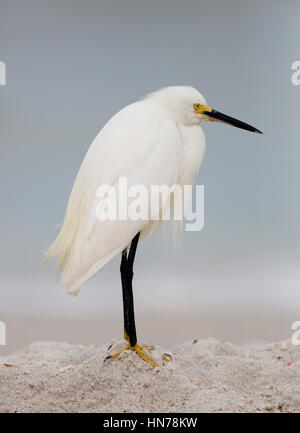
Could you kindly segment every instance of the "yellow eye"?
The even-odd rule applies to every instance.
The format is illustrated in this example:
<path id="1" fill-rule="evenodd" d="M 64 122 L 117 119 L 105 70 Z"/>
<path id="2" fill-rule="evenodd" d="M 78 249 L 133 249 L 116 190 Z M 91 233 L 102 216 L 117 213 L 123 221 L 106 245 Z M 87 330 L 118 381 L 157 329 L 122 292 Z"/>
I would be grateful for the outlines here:
<path id="1" fill-rule="evenodd" d="M 199 110 L 200 106 L 200 104 L 194 104 L 194 108 L 195 110 Z"/>

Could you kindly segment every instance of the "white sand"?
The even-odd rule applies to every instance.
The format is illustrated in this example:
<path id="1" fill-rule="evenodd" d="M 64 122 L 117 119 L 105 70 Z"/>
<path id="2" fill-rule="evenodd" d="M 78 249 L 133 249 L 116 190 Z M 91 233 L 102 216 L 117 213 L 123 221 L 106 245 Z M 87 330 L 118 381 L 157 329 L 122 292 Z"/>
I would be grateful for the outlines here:
<path id="1" fill-rule="evenodd" d="M 159 357 L 164 351 L 157 347 L 151 356 L 162 364 L 167 364 L 160 368 L 154 368 L 146 363 L 131 351 L 126 351 L 116 359 L 105 361 L 111 342 L 101 347 L 76 345 L 52 342 L 40 342 L 32 344 L 25 350 L 0 358 L 0 412 L 189 412 L 300 412 L 300 347 L 293 346 L 287 341 L 247 349 L 228 343 L 210 338 L 202 341 L 187 342 L 174 348 L 172 352 L 173 362 L 166 363 Z M 112 353 L 125 344 L 122 340 L 116 340 L 108 353 Z"/>

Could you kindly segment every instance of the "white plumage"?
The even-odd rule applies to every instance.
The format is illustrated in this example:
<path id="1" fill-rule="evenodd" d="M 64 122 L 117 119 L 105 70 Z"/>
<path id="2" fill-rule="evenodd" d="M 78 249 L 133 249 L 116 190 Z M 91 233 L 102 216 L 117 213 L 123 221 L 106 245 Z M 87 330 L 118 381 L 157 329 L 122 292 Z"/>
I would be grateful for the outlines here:
<path id="1" fill-rule="evenodd" d="M 124 327 L 124 339 L 129 345 L 113 354 L 109 354 L 104 361 L 115 358 L 127 350 L 133 350 L 143 359 L 155 367 L 161 366 L 149 356 L 151 349 L 138 344 L 134 315 L 134 306 L 132 285 L 134 261 L 139 239 L 147 237 L 158 225 L 172 206 L 178 218 L 180 208 L 182 218 L 183 209 L 180 205 L 185 185 L 191 185 L 204 156 L 205 148 L 205 137 L 200 124 L 204 120 L 225 122 L 249 131 L 260 133 L 256 128 L 221 113 L 207 106 L 203 96 L 193 87 L 180 86 L 166 88 L 148 95 L 142 100 L 126 107 L 114 116 L 102 129 L 91 145 L 80 168 L 72 190 L 62 228 L 57 238 L 47 252 L 46 258 L 58 257 L 57 274 L 62 273 L 63 283 L 69 287 L 69 293 L 76 296 L 84 284 L 119 254 L 122 253 L 120 270 L 122 287 Z M 142 188 L 145 194 L 140 205 L 147 204 L 146 219 L 133 217 L 130 211 L 136 201 L 134 195 L 128 193 L 133 188 Z M 104 220 L 99 217 L 98 209 L 105 209 L 106 204 L 113 203 L 119 205 L 126 194 L 125 218 L 118 212 L 111 218 Z M 159 202 L 152 203 L 153 186 L 168 188 L 168 193 L 161 196 Z M 99 194 L 99 190 L 108 185 L 115 187 L 113 196 Z M 174 185 L 181 190 L 179 204 L 171 192 Z M 127 179 L 126 192 L 119 189 L 122 179 Z M 171 360 L 165 353 L 162 357 L 165 363 Z"/>
<path id="2" fill-rule="evenodd" d="M 191 184 L 204 156 L 205 148 L 205 135 L 199 123 L 203 120 L 215 120 L 207 117 L 207 112 L 196 108 L 199 106 L 211 110 L 202 95 L 193 87 L 180 86 L 166 88 L 148 95 L 142 100 L 127 106 L 117 113 L 101 130 L 91 145 L 82 163 L 72 190 L 62 228 L 57 238 L 47 252 L 47 258 L 58 257 L 58 274 L 62 272 L 63 283 L 68 286 L 70 294 L 77 295 L 81 287 L 92 277 L 126 248 L 137 233 L 141 231 L 141 237 L 145 238 L 158 224 L 154 221 L 119 221 L 100 221 L 95 214 L 97 203 L 96 191 L 99 186 L 105 184 L 117 185 L 120 177 L 125 175 L 128 179 L 128 185 L 141 184 L 149 188 L 153 185 Z M 171 205 L 167 202 L 162 203 L 162 207 Z"/>

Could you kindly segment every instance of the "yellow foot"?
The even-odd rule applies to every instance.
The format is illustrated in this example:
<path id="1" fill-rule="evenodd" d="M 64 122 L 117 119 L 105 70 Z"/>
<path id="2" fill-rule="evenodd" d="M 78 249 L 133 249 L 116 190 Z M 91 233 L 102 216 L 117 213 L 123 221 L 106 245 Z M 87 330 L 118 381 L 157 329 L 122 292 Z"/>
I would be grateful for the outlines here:
<path id="1" fill-rule="evenodd" d="M 130 350 L 132 350 L 136 352 L 141 358 L 147 362 L 148 362 L 153 366 L 158 367 L 162 367 L 158 364 L 152 359 L 144 352 L 144 349 L 151 353 L 150 347 L 146 346 L 147 347 L 140 346 L 137 342 L 134 346 L 130 346 L 130 343 L 128 346 L 116 353 L 107 357 L 105 360 L 112 359 L 117 357 L 122 353 L 125 351 Z M 153 349 L 152 346 L 151 349 Z"/>
<path id="2" fill-rule="evenodd" d="M 133 350 L 143 359 L 147 362 L 148 362 L 152 365 L 158 367 L 162 367 L 158 364 L 144 352 L 144 349 L 151 353 L 152 347 L 146 346 L 145 347 L 141 346 L 137 343 L 133 347 L 129 346 L 131 350 Z"/>
<path id="3" fill-rule="evenodd" d="M 113 354 L 106 357 L 104 361 L 118 357 L 123 352 L 128 350 L 132 350 L 136 352 L 138 356 L 142 358 L 144 361 L 149 362 L 152 366 L 157 367 L 162 367 L 158 364 L 150 357 L 145 353 L 145 350 L 149 352 L 150 353 L 155 349 L 154 346 L 141 346 L 137 343 L 133 346 L 129 345 L 123 349 Z M 172 362 L 172 356 L 166 353 L 162 355 L 162 359 L 167 362 Z"/>

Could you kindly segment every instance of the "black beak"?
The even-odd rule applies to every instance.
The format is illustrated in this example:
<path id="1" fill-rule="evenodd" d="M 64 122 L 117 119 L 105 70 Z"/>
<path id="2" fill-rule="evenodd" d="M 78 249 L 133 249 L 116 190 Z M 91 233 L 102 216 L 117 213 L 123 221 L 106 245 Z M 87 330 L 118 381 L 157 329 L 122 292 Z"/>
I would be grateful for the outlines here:
<path id="1" fill-rule="evenodd" d="M 233 126 L 246 130 L 260 134 L 262 134 L 263 133 L 259 130 L 248 124 L 231 117 L 212 109 L 211 111 L 203 111 L 203 115 L 204 114 L 209 117 L 213 120 L 227 123 Z"/>

